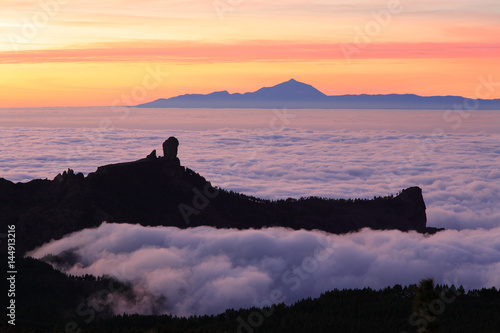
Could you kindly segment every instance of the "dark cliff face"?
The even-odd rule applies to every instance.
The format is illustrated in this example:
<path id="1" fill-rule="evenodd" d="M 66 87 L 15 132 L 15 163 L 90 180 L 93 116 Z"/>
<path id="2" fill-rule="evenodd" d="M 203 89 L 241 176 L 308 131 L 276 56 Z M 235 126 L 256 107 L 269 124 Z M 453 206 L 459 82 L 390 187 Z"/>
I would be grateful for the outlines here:
<path id="1" fill-rule="evenodd" d="M 0 178 L 0 227 L 6 231 L 6 224 L 16 224 L 18 254 L 22 254 L 52 239 L 57 239 L 68 233 L 100 225 L 102 221 L 154 225 L 174 226 L 182 228 L 206 225 L 222 228 L 255 228 L 281 226 L 296 229 L 318 229 L 333 233 L 344 233 L 367 227 L 374 229 L 390 229 L 426 231 L 425 205 L 420 188 L 414 187 L 404 190 L 396 197 L 376 198 L 372 200 L 355 200 L 310 198 L 269 201 L 215 188 L 202 177 L 193 171 L 182 166 L 177 158 L 150 158 L 133 162 L 104 166 L 85 177 L 81 174 L 65 173 L 52 180 L 36 180 L 26 183 L 13 183 Z"/>

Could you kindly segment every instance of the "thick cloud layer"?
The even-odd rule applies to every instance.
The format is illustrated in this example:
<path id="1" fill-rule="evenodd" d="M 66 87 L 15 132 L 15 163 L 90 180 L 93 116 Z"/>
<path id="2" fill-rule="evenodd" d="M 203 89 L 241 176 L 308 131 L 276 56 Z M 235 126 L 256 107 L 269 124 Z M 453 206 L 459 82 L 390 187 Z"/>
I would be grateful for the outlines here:
<path id="1" fill-rule="evenodd" d="M 15 181 L 24 181 L 35 178 L 52 178 L 67 168 L 86 173 L 94 171 L 100 165 L 143 158 L 154 148 L 161 154 L 161 144 L 167 136 L 175 135 L 180 139 L 179 155 L 182 163 L 200 173 L 216 185 L 259 197 L 274 198 L 317 196 L 340 198 L 396 194 L 402 188 L 416 185 L 422 187 L 427 206 L 428 225 L 453 229 L 474 228 L 495 228 L 500 222 L 498 203 L 500 199 L 500 113 L 496 111 L 474 111 L 465 119 L 456 114 L 446 115 L 446 111 L 376 110 L 273 110 L 223 110 L 129 109 L 129 115 L 123 119 L 108 108 L 29 110 L 0 111 L 0 120 L 7 124 L 27 124 L 22 128 L 3 128 L 0 132 L 0 176 Z M 33 128 L 34 124 L 45 128 Z"/>
<path id="2" fill-rule="evenodd" d="M 421 278 L 434 277 L 437 283 L 463 285 L 466 289 L 496 286 L 500 288 L 500 228 L 481 230 L 443 231 L 432 236 L 394 231 L 374 231 L 366 229 L 346 235 L 334 235 L 316 231 L 297 231 L 281 228 L 250 230 L 219 229 L 204 227 L 183 230 L 172 227 L 144 227 L 139 225 L 103 223 L 99 228 L 83 230 L 47 244 L 29 254 L 37 259 L 49 254 L 56 255 L 73 253 L 77 260 L 67 267 L 61 269 L 70 274 L 112 275 L 120 280 L 131 282 L 138 293 L 156 296 L 145 298 L 134 306 L 126 306 L 115 300 L 112 305 L 117 313 L 127 312 L 150 313 L 153 306 L 148 303 L 166 297 L 165 302 L 155 305 L 159 312 L 180 315 L 221 313 L 228 308 L 262 306 L 281 302 L 290 303 L 305 297 L 317 297 L 322 292 L 336 288 L 359 288 L 363 287 L 382 288 L 389 285 L 417 283 Z"/>

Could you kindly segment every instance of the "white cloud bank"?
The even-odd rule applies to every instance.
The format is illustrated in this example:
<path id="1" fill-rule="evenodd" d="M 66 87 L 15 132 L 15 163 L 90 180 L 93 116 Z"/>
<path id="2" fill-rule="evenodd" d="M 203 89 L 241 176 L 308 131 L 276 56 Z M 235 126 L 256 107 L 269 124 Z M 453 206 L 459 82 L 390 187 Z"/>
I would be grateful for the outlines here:
<path id="1" fill-rule="evenodd" d="M 336 288 L 381 288 L 398 284 L 407 285 L 428 277 L 434 277 L 437 283 L 463 285 L 466 289 L 496 286 L 500 288 L 500 227 L 489 230 L 450 230 L 427 236 L 412 232 L 364 230 L 346 235 L 335 235 L 317 231 L 292 230 L 281 228 L 254 230 L 217 229 L 210 227 L 200 227 L 184 230 L 172 227 L 144 227 L 139 225 L 103 223 L 100 227 L 77 232 L 44 245 L 29 254 L 37 259 L 49 254 L 56 255 L 66 251 L 74 253 L 79 260 L 63 271 L 75 275 L 92 274 L 97 276 L 107 274 L 132 283 L 137 292 L 167 297 L 165 303 L 156 306 L 159 312 L 185 316 L 193 314 L 215 314 L 230 308 L 261 306 L 281 302 L 290 303 L 305 297 L 317 297 L 323 292 Z M 123 307 L 120 302 L 114 303 L 116 313 L 150 313 L 152 308 L 148 298 L 132 307 Z"/>
<path id="2" fill-rule="evenodd" d="M 500 225 L 500 212 L 498 205 L 500 198 L 500 147 L 500 133 L 453 133 L 440 135 L 409 133 L 392 130 L 316 130 L 286 128 L 276 134 L 260 129 L 219 129 L 203 131 L 170 130 L 166 131 L 114 129 L 99 135 L 75 129 L 2 129 L 0 151 L 0 176 L 16 181 L 47 177 L 51 179 L 68 168 L 85 173 L 91 172 L 101 165 L 143 158 L 154 148 L 162 155 L 161 144 L 167 136 L 174 135 L 180 139 L 179 155 L 182 164 L 196 171 L 218 186 L 258 197 L 273 198 L 316 196 L 339 198 L 371 197 L 381 195 L 395 194 L 401 189 L 412 186 L 421 186 L 427 206 L 428 225 L 453 229 L 476 228 L 493 228 Z M 88 140 L 86 136 L 99 139 Z"/>

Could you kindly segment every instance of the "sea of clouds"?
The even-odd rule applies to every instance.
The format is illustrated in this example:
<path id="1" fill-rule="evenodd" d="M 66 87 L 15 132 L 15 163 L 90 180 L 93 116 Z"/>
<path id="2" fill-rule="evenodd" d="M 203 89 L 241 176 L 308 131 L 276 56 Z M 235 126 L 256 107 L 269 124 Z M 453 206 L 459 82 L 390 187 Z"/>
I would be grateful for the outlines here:
<path id="1" fill-rule="evenodd" d="M 401 189 L 412 186 L 421 186 L 427 207 L 428 225 L 453 229 L 476 228 L 493 228 L 500 225 L 500 169 L 500 111 L 473 111 L 466 119 L 434 110 L 247 110 L 133 109 L 123 120 L 115 114 L 106 114 L 107 108 L 64 109 L 28 109 L 0 111 L 2 123 L 25 127 L 3 127 L 0 132 L 0 177 L 15 181 L 27 181 L 37 178 L 52 178 L 68 168 L 87 174 L 96 170 L 98 166 L 143 158 L 154 149 L 162 156 L 161 143 L 172 134 L 180 140 L 179 155 L 182 164 L 196 171 L 218 186 L 258 197 L 275 198 L 318 196 L 336 198 L 350 198 L 397 194 Z"/>
<path id="2" fill-rule="evenodd" d="M 323 232 L 274 228 L 254 230 L 217 229 L 210 227 L 183 229 L 172 227 L 146 227 L 138 225 L 103 223 L 100 227 L 77 232 L 43 246 L 28 254 L 36 258 L 61 254 L 72 258 L 71 264 L 60 267 L 66 273 L 75 275 L 92 274 L 98 276 L 106 274 L 131 283 L 138 296 L 135 303 L 115 297 L 107 299 L 116 313 L 167 313 L 183 316 L 222 313 L 228 308 L 260 307 L 283 302 L 290 304 L 303 298 L 319 296 L 323 292 L 334 289 L 371 287 L 379 289 L 397 284 L 407 285 L 432 276 L 438 284 L 462 285 L 467 289 L 500 286 L 500 227 L 488 230 L 447 230 L 431 236 L 412 232 L 363 230 L 345 235 L 334 235 Z"/>
<path id="3" fill-rule="evenodd" d="M 315 297 L 332 288 L 382 288 L 390 285 L 416 283 L 422 278 L 434 277 L 438 283 L 462 285 L 466 288 L 500 287 L 500 170 L 500 113 L 496 111 L 474 111 L 467 114 L 427 110 L 220 110 L 131 109 L 119 116 L 107 108 L 49 109 L 0 110 L 0 176 L 13 181 L 27 181 L 37 178 L 52 178 L 68 168 L 87 174 L 96 170 L 97 166 L 143 158 L 154 149 L 162 156 L 161 143 L 171 135 L 180 140 L 179 155 L 181 163 L 204 176 L 216 186 L 264 198 L 308 197 L 355 198 L 394 194 L 409 186 L 421 186 L 427 207 L 428 226 L 443 227 L 448 230 L 431 236 L 412 233 L 367 230 L 340 236 L 317 231 L 295 231 L 279 228 L 256 230 L 220 230 L 204 227 L 181 230 L 169 227 L 144 227 L 135 225 L 104 223 L 97 229 L 84 230 L 46 244 L 30 254 L 40 259 L 48 254 L 72 254 L 76 261 L 59 269 L 71 274 L 108 274 L 132 284 L 139 298 L 133 305 L 125 299 L 109 299 L 116 313 L 127 312 L 150 313 L 162 312 L 183 315 L 223 312 L 227 308 L 262 306 L 283 301 L 289 303 L 305 297 Z"/>

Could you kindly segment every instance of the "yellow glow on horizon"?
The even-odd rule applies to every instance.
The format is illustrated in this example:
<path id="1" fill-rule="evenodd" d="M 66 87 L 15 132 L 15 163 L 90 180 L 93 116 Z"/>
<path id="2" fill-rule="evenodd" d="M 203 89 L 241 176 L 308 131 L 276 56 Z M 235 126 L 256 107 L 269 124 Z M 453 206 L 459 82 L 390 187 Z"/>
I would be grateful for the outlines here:
<path id="1" fill-rule="evenodd" d="M 500 8 L 488 0 L 439 3 L 377 0 L 307 2 L 303 0 L 247 1 L 229 4 L 222 12 L 210 1 L 143 1 L 119 0 L 78 2 L 57 0 L 32 3 L 7 0 L 2 5 L 0 36 L 4 37 L 0 43 L 0 104 L 5 107 L 20 106 L 108 105 L 136 87 L 144 77 L 145 68 L 159 64 L 171 74 L 155 89 L 147 92 L 147 101 L 187 93 L 208 93 L 213 91 L 246 92 L 294 78 L 314 86 L 329 95 L 373 93 L 413 93 L 423 95 L 461 95 L 472 98 L 477 77 L 491 74 L 500 79 L 500 46 L 497 37 L 500 33 Z M 350 61 L 346 61 L 339 47 L 343 43 L 359 48 Z M 391 11 L 388 3 L 397 3 L 397 10 Z M 500 91 L 495 91 L 491 98 L 500 98 Z"/>
<path id="2" fill-rule="evenodd" d="M 343 58 L 328 62 L 255 62 L 208 64 L 142 63 L 64 63 L 12 65 L 0 65 L 2 80 L 0 92 L 1 107 L 42 106 L 89 106 L 96 105 L 131 104 L 122 96 L 130 96 L 136 87 L 143 86 L 144 79 L 153 69 L 168 74 L 163 76 L 154 89 L 146 89 L 147 94 L 131 100 L 133 105 L 150 101 L 160 98 L 167 98 L 187 93 L 209 93 L 215 91 L 227 90 L 231 93 L 241 93 L 254 91 L 264 86 L 271 86 L 292 78 L 312 85 L 328 95 L 361 94 L 413 93 L 426 96 L 433 95 L 461 95 L 465 97 L 475 98 L 474 92 L 479 76 L 485 77 L 493 73 L 495 78 L 500 76 L 499 72 L 492 72 L 490 68 L 500 68 L 500 59 L 490 58 L 478 64 L 476 59 L 456 59 L 452 62 L 446 59 L 359 59 L 346 66 Z M 500 98 L 500 91 L 495 91 L 490 98 Z M 439 75 L 436 75 L 435 68 L 439 68 Z M 153 85 L 153 81 L 149 80 L 146 84 Z"/>

